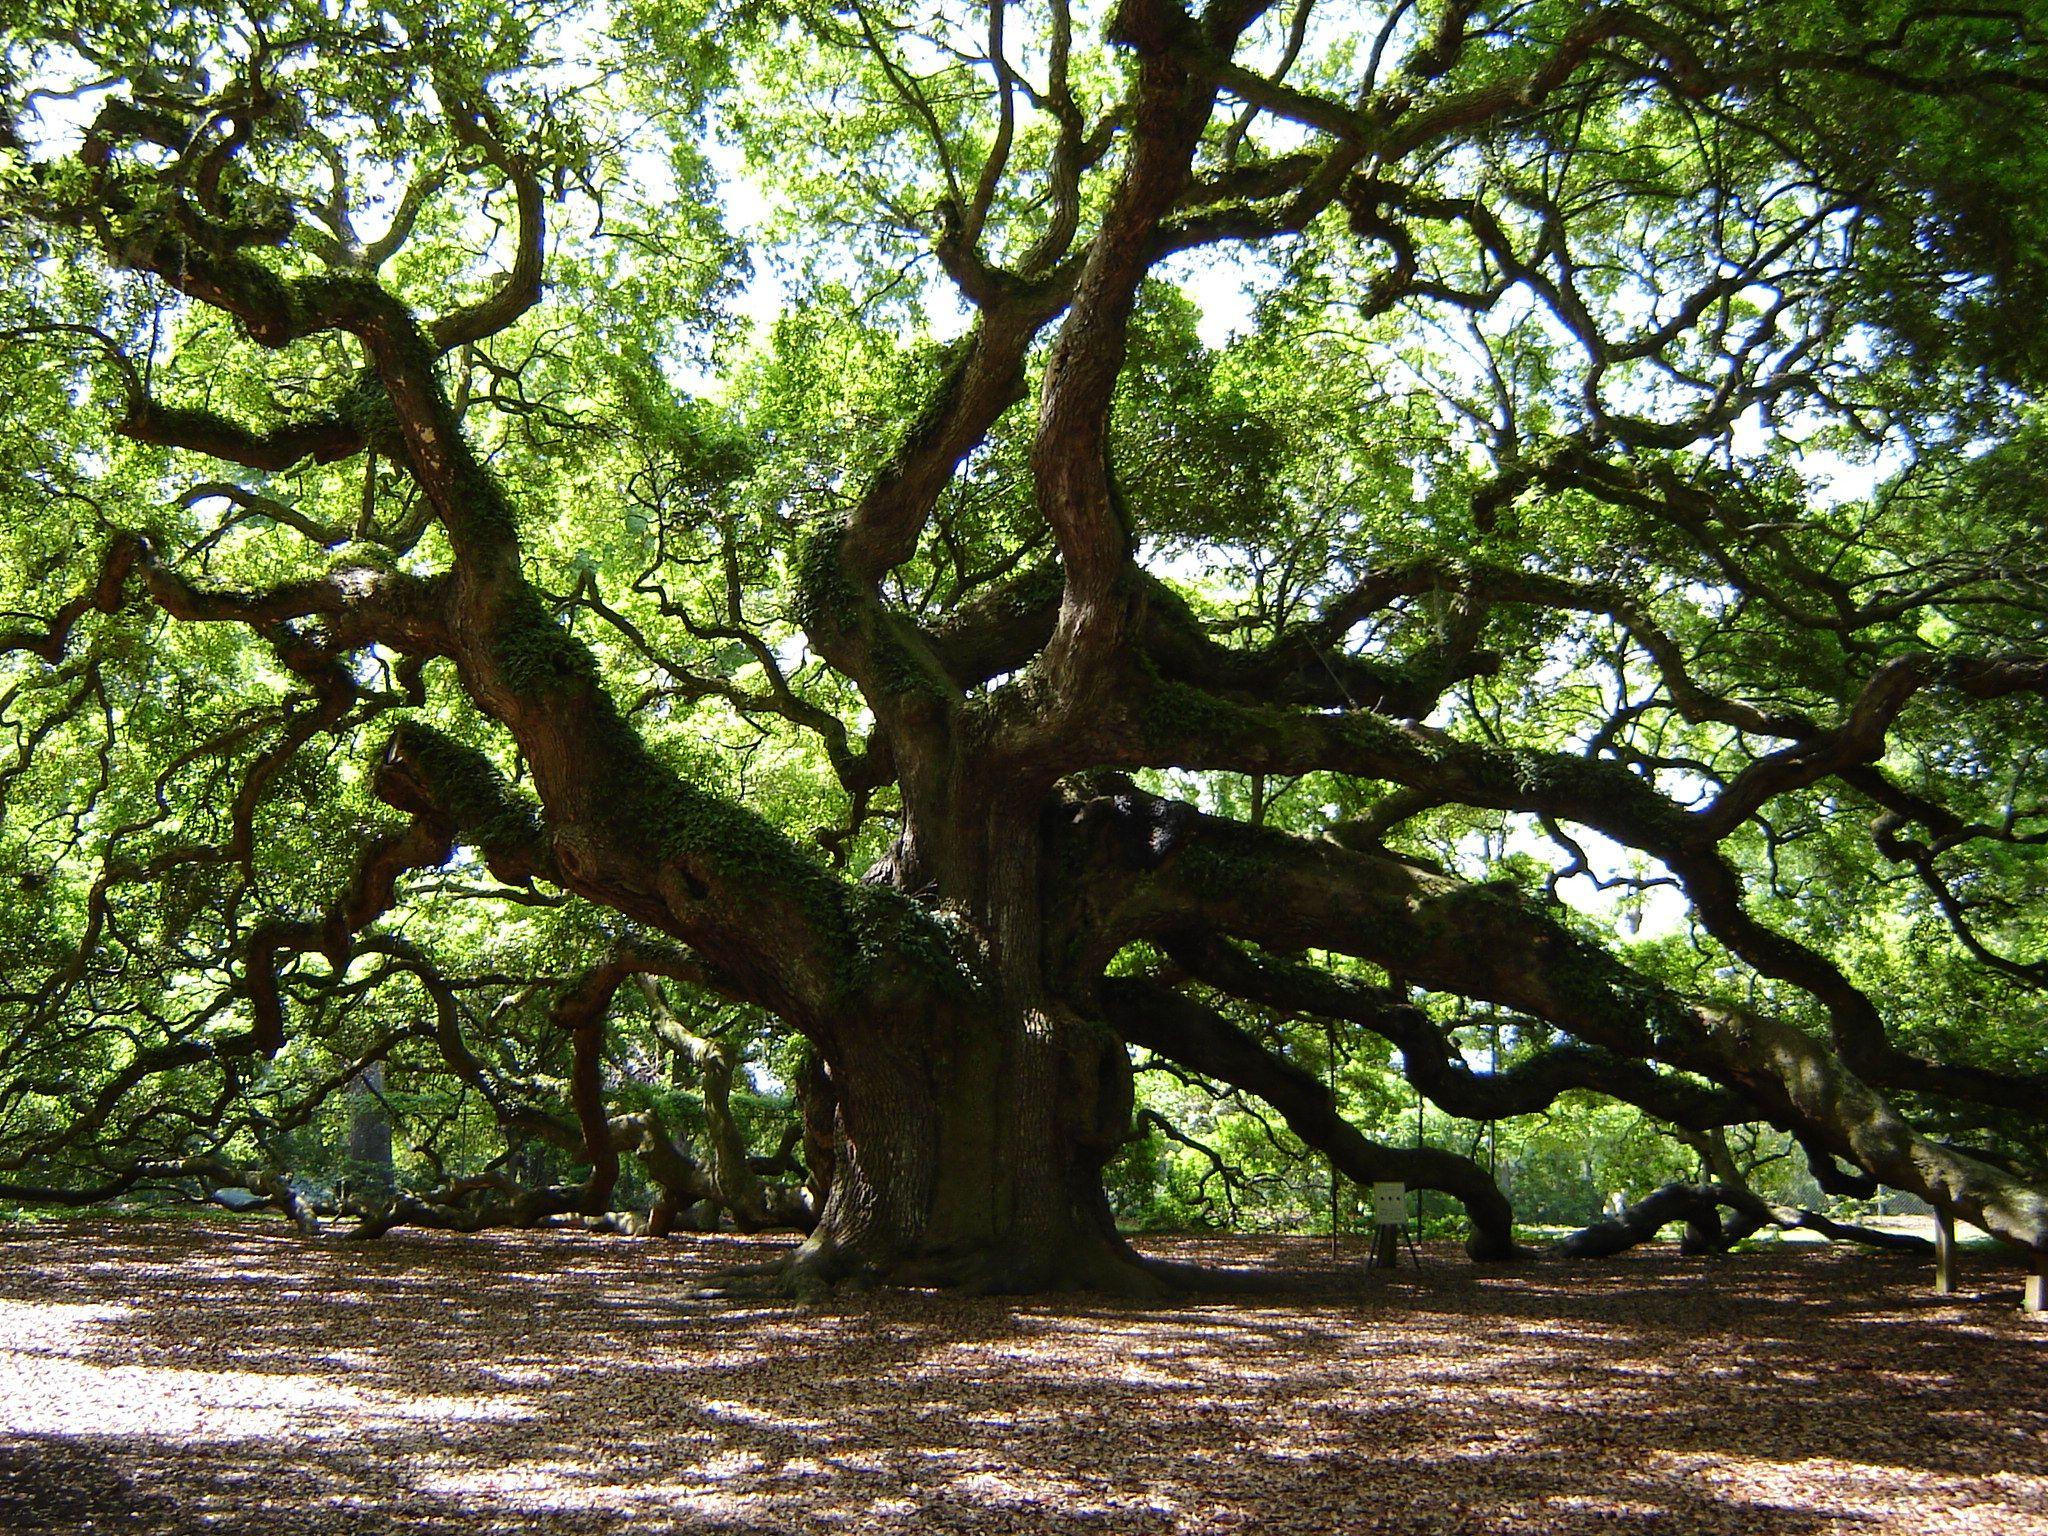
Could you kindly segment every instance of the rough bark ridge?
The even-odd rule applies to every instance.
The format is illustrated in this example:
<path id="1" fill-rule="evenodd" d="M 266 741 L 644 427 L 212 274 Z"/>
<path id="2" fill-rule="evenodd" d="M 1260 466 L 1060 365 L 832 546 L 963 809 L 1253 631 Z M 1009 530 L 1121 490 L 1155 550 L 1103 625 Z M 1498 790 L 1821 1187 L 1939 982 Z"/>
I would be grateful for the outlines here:
<path id="1" fill-rule="evenodd" d="M 579 172 L 496 98 L 492 78 L 392 43 L 452 156 L 408 190 L 384 241 L 356 237 L 339 183 L 322 199 L 288 180 L 319 153 L 265 43 L 216 92 L 197 59 L 176 91 L 157 62 L 119 78 L 75 151 L 48 151 L 13 105 L 1 134 L 25 220 L 233 324 L 258 349 L 354 371 L 330 407 L 261 427 L 153 396 L 151 375 L 107 336 L 129 440 L 253 472 L 362 461 L 362 516 L 336 529 L 217 472 L 193 492 L 282 541 L 373 549 L 307 578 L 238 588 L 208 575 L 212 543 L 115 533 L 88 588 L 0 641 L 91 706 L 93 682 L 63 674 L 76 641 L 137 596 L 173 621 L 246 629 L 297 690 L 273 749 L 251 758 L 223 841 L 102 868 L 79 952 L 18 1003 L 34 1028 L 82 1000 L 111 893 L 197 865 L 250 868 L 253 815 L 303 747 L 379 725 L 373 790 L 405 823 L 366 839 L 345 893 L 324 910 L 236 930 L 228 1032 L 203 1021 L 146 1050 L 5 1171 L 89 1143 L 139 1083 L 279 1052 L 321 957 L 337 997 L 359 960 L 420 986 L 432 1017 L 418 1032 L 509 1127 L 583 1154 L 582 1183 L 527 1189 L 502 1171 L 433 1199 L 399 1196 L 364 1224 L 605 1215 L 626 1155 L 661 1186 L 655 1229 L 707 1199 L 742 1221 L 782 1219 L 720 1106 L 707 1172 L 654 1115 L 608 1101 L 605 1019 L 629 980 L 660 1016 L 659 978 L 770 1012 L 810 1043 L 805 1132 L 819 1204 L 793 1280 L 1144 1289 L 1155 1283 L 1115 1235 L 1100 1172 L 1130 1131 L 1133 1045 L 1264 1100 L 1354 1180 L 1394 1177 L 1462 1201 L 1478 1259 L 1515 1257 L 1509 1202 L 1470 1159 L 1375 1146 L 1324 1087 L 1247 1021 L 1309 1018 L 1392 1041 L 1415 1087 L 1458 1114 L 1531 1114 L 1570 1090 L 1608 1094 L 1693 1133 L 1760 1120 L 1794 1133 L 1830 1179 L 1847 1167 L 1934 1200 L 2014 1243 L 2048 1251 L 2048 1178 L 1916 1132 L 1895 1097 L 1965 1125 L 2038 1124 L 2048 1079 L 2023 1064 L 1941 1061 L 1904 1046 L 1837 958 L 1759 916 L 1752 846 L 1804 794 L 1873 805 L 1877 853 L 1919 878 L 1970 954 L 2019 984 L 2048 980 L 1995 947 L 1947 881 L 1956 856 L 2031 856 L 2025 814 L 1967 816 L 1886 765 L 1901 719 L 1926 706 L 2000 720 L 2048 695 L 2048 657 L 1925 640 L 1938 610 L 2018 605 L 2033 565 L 2010 547 L 1856 585 L 1810 555 L 1804 509 L 1722 467 L 1736 424 L 1777 408 L 1832 409 L 1863 343 L 1826 295 L 1855 272 L 1863 209 L 1921 206 L 1906 160 L 1871 167 L 1817 133 L 1799 91 L 1843 88 L 2040 118 L 2034 66 L 1922 72 L 1913 27 L 1804 48 L 1759 43 L 1733 19 L 1613 5 L 1508 36 L 1458 3 L 1364 41 L 1342 91 L 1288 80 L 1308 24 L 1250 0 L 1122 0 L 1108 28 L 1118 95 L 1096 118 L 1067 75 L 1075 38 L 1063 5 L 1042 22 L 1029 84 L 1009 59 L 1000 0 L 973 81 L 993 125 L 973 168 L 881 31 L 820 33 L 880 72 L 945 183 L 928 249 L 974 314 L 885 463 L 848 475 L 841 511 L 808 519 L 787 557 L 794 623 L 865 704 L 867 739 L 793 683 L 757 626 L 729 536 L 718 620 L 670 601 L 657 564 L 633 591 L 681 634 L 740 646 L 766 687 L 694 674 L 589 570 L 565 599 L 536 579 L 515 495 L 482 447 L 470 377 L 519 371 L 480 352 L 545 301 L 549 197 Z M 1141 563 L 1154 552 L 1125 478 L 1119 411 L 1147 281 L 1176 252 L 1278 237 L 1328 268 L 1344 315 L 1506 313 L 1511 293 L 1543 306 L 1582 373 L 1538 433 L 1500 369 L 1455 458 L 1488 464 L 1417 507 L 1415 544 L 1351 552 L 1291 595 L 1217 619 Z M 465 996 L 381 923 L 411 872 L 442 868 L 462 847 L 514 892 L 602 908 L 615 953 L 557 986 L 549 1015 L 574 1048 L 568 1111 L 539 1111 L 481 1069 Z M 1588 869 L 1584 828 L 1651 861 L 1761 1002 L 1694 997 L 1634 969 L 1513 883 L 1473 884 L 1395 850 L 1405 827 L 1443 805 L 1513 817 Z M 679 773 L 583 635 L 646 660 L 663 687 L 815 734 L 852 807 L 842 850 L 885 791 L 901 798 L 893 854 L 855 882 L 753 812 Z M 1580 275 L 1614 256 L 1605 189 L 1579 190 L 1575 123 L 1658 112 L 1729 161 L 1799 159 L 1797 209 L 1748 210 L 1744 187 L 1651 188 L 1666 214 L 1658 306 L 1609 305 Z M 1537 748 L 1487 722 L 1460 688 L 1495 676 L 1550 623 L 1613 653 L 1619 704 L 1580 742 Z M 385 267 L 458 168 L 489 183 L 511 258 L 481 298 L 432 316 Z M 1146 792 L 1128 775 L 1169 768 L 1214 782 L 1321 775 L 1375 788 L 1353 819 L 1290 832 Z M 1031 531 L 971 570 L 948 499 L 1020 408 Z M 1669 561 L 1671 591 L 1638 590 L 1578 557 L 1489 541 L 1497 526 L 1551 503 L 1583 509 Z M 98 1179 L 0 1190 L 78 1200 L 201 1169 L 285 1203 L 285 1187 L 184 1152 L 100 1158 Z M 1458 1048 L 1459 1000 L 1485 1001 L 1551 1044 L 1498 1074 L 1472 1071 Z M 1788 676 L 1739 687 L 1717 671 L 1719 615 L 1767 614 Z M 459 694 L 520 764 L 521 784 L 424 715 Z M 1459 177 L 1509 142 L 1548 175 Z M 1009 164 L 1024 112 L 1052 147 L 1044 168 Z M 717 1048 L 667 1020 L 722 1104 Z M 1604 393 L 1636 364 L 1683 384 L 1677 405 L 1645 386 Z M 397 1039 L 373 1041 L 338 1083 L 369 1080 Z M 1420 536 L 1445 518 L 1466 519 L 1469 550 Z M 395 476 L 411 511 L 384 518 L 376 498 Z M 1664 1199 L 1705 1224 L 1715 1195 Z M 1754 330 L 1738 311 L 1780 293 Z"/>

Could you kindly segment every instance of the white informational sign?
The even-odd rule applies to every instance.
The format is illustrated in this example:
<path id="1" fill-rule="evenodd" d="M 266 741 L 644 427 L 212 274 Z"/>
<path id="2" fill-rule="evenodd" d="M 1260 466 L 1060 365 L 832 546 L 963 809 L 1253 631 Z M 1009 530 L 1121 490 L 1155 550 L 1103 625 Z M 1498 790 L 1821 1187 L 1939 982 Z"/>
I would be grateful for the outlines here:
<path id="1" fill-rule="evenodd" d="M 1375 1225 L 1388 1226 L 1405 1226 L 1407 1217 L 1405 1184 L 1397 1182 L 1378 1182 L 1373 1185 L 1372 1198 Z"/>

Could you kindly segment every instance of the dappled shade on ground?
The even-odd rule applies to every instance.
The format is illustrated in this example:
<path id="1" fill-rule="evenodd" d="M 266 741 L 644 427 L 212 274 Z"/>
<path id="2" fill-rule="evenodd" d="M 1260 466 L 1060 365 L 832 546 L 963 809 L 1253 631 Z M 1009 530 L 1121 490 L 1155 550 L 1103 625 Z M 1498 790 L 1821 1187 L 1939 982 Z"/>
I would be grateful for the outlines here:
<path id="1" fill-rule="evenodd" d="M 1812 1249 L 1689 1261 L 1651 1249 L 1600 1265 L 1479 1272 L 1444 1256 L 1392 1276 L 1331 1263 L 1324 1243 L 1239 1239 L 1152 1244 L 1175 1257 L 1328 1272 L 1326 1290 L 1276 1302 L 1211 1298 L 1154 1306 L 1082 1296 L 990 1300 L 891 1292 L 809 1307 L 699 1295 L 713 1271 L 780 1251 L 769 1238 L 658 1244 L 557 1233 L 397 1237 L 369 1246 L 309 1242 L 246 1223 L 72 1223 L 0 1229 L 0 1530 L 129 1532 L 1210 1531 L 2048 1532 L 2048 1332 L 2020 1317 L 2007 1273 L 1951 1299 L 1927 1295 L 1924 1263 Z"/>

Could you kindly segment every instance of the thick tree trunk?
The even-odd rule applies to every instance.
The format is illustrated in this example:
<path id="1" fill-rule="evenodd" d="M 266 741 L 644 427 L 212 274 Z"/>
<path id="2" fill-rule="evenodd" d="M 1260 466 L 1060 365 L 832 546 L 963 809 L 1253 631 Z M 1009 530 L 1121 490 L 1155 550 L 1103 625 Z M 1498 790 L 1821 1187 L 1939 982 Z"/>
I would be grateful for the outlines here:
<path id="1" fill-rule="evenodd" d="M 928 1024 L 852 1034 L 825 1058 L 835 1101 L 830 1187 L 816 1227 L 794 1262 L 791 1280 L 801 1288 L 846 1282 L 957 1286 L 984 1291 L 1095 1289 L 1150 1295 L 1163 1289 L 1117 1234 L 1102 1190 L 1101 1165 L 1120 1142 L 1130 1114 L 1129 1067 L 1115 1036 L 1061 1008 L 940 1015 Z"/>
<path id="2" fill-rule="evenodd" d="M 1132 1106 L 1132 1073 L 1124 1044 L 1110 1028 L 1053 998 L 1044 973 L 1037 805 L 1028 794 L 989 799 L 998 779 L 956 749 L 904 754 L 907 822 L 888 872 L 899 889 L 942 905 L 977 936 L 979 988 L 952 999 L 909 989 L 892 1014 L 849 1021 L 816 1042 L 826 1082 L 809 1085 L 806 1101 L 830 1109 L 830 1146 L 807 1149 L 813 1171 L 830 1179 L 818 1223 L 793 1264 L 792 1279 L 799 1288 L 843 1282 L 957 1286 L 987 1291 L 1090 1289 L 1155 1295 L 1165 1289 L 1116 1233 L 1101 1180 L 1102 1166 L 1128 1139 Z M 807 1112 L 808 1136 L 815 1141 L 825 1115 Z"/>

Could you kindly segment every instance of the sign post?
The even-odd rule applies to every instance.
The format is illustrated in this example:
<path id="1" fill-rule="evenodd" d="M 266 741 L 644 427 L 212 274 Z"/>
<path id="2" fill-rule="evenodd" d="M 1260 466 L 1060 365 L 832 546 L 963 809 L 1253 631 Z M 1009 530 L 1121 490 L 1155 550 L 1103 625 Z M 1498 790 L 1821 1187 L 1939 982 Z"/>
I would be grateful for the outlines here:
<path id="1" fill-rule="evenodd" d="M 1368 1267 L 1394 1267 L 1398 1266 L 1400 1241 L 1407 1228 L 1406 1187 L 1401 1182 L 1375 1182 L 1372 1188 L 1372 1203 L 1375 1232 Z"/>

